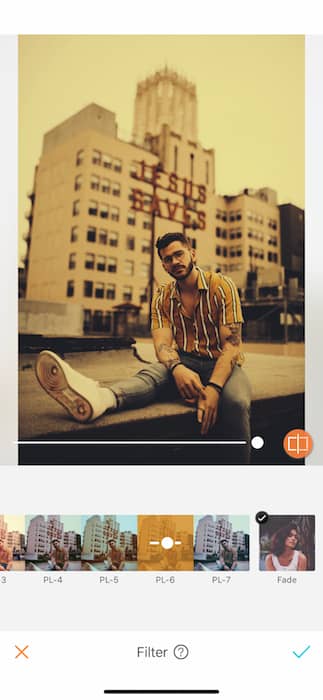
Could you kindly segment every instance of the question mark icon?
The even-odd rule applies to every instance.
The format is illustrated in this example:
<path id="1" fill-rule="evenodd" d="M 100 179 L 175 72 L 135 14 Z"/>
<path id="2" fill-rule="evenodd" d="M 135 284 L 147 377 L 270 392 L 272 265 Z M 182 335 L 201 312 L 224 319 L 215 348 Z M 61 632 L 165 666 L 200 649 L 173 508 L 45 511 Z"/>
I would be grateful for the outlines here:
<path id="1" fill-rule="evenodd" d="M 182 660 L 186 658 L 189 654 L 189 651 L 188 647 L 182 644 L 177 644 L 173 651 L 175 658 L 179 659 L 177 660 Z"/>

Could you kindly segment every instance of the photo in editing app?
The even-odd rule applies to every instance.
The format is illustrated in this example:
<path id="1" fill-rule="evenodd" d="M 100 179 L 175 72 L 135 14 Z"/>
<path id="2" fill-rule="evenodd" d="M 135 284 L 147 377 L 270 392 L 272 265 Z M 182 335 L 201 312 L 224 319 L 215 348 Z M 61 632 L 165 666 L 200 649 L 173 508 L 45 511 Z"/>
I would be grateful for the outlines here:
<path id="1" fill-rule="evenodd" d="M 197 464 L 295 464 L 293 454 L 283 451 L 283 438 L 289 430 L 304 428 L 304 68 L 304 36 L 182 36 L 24 36 L 19 39 L 21 265 L 19 269 L 19 401 L 19 462 L 25 464 Z M 214 80 L 214 65 L 221 66 Z"/>
<path id="2" fill-rule="evenodd" d="M 25 571 L 25 565 L 24 559 L 26 538 L 25 535 L 25 520 L 24 516 L 18 515 L 0 515 L 0 572 L 19 571 Z"/>
<path id="3" fill-rule="evenodd" d="M 187 515 L 138 515 L 138 570 L 143 571 L 193 571 L 193 516 Z"/>
<path id="4" fill-rule="evenodd" d="M 137 516 L 131 515 L 93 515 L 89 516 L 82 516 L 82 571 L 110 571 L 114 572 L 129 571 L 135 571 L 137 568 Z"/>
<path id="5" fill-rule="evenodd" d="M 288 572 L 315 571 L 315 515 L 270 515 L 267 521 L 259 526 L 260 560 L 260 570 L 265 571 L 284 571 Z"/>
<path id="6" fill-rule="evenodd" d="M 58 571 L 62 572 L 81 571 L 81 517 L 70 515 L 26 515 L 26 545 L 25 562 L 27 571 Z"/>
<path id="7" fill-rule="evenodd" d="M 199 515 L 194 517 L 194 570 L 199 571 L 224 571 L 229 572 L 249 570 L 249 544 L 250 540 L 249 529 L 249 516 L 211 515 Z"/>

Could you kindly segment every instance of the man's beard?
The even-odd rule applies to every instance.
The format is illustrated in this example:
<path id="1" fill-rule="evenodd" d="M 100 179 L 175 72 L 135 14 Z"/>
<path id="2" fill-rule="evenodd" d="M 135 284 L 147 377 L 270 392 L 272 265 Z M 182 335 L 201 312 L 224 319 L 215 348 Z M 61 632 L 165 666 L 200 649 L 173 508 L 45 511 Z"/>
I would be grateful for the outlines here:
<path id="1" fill-rule="evenodd" d="M 185 272 L 181 275 L 180 276 L 176 274 L 169 272 L 170 276 L 171 276 L 177 280 L 182 281 L 186 279 L 191 273 L 194 267 L 194 264 L 192 260 L 191 260 Z"/>

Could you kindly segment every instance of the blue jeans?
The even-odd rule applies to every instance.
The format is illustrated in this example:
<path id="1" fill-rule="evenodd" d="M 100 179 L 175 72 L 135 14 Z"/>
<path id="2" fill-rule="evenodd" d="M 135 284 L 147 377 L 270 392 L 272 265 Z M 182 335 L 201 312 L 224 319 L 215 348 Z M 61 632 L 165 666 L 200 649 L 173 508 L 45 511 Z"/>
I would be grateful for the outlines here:
<path id="1" fill-rule="evenodd" d="M 239 448 L 239 463 L 248 464 L 250 459 L 250 415 L 251 389 L 249 381 L 242 368 L 236 365 L 233 370 L 231 375 L 225 384 L 220 397 L 218 415 L 215 427 L 207 437 L 228 440 L 242 440 L 247 442 Z M 172 374 L 159 361 L 147 365 L 132 378 L 109 385 L 117 399 L 118 409 L 125 409 L 142 407 L 160 399 L 179 400 L 179 394 Z M 216 360 L 195 356 L 189 353 L 179 352 L 181 361 L 188 368 L 198 373 L 203 384 L 206 385 L 210 379 Z"/>

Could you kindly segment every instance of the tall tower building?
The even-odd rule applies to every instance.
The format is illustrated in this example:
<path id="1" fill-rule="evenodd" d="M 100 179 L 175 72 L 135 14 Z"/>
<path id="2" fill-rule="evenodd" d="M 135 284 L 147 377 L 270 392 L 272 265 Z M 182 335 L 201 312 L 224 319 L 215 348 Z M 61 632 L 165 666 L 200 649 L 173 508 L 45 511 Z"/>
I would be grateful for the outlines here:
<path id="1" fill-rule="evenodd" d="M 133 142 L 140 146 L 144 146 L 147 133 L 153 136 L 160 134 L 163 125 L 167 124 L 171 130 L 182 136 L 182 138 L 193 142 L 197 142 L 197 105 L 196 86 L 167 67 L 137 84 L 137 89 L 135 102 L 134 115 Z"/>
<path id="2" fill-rule="evenodd" d="M 7 524 L 5 523 L 4 516 L 2 515 L 0 515 L 0 540 L 3 540 L 5 543 L 7 536 Z"/>

